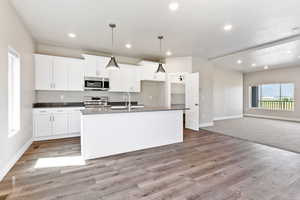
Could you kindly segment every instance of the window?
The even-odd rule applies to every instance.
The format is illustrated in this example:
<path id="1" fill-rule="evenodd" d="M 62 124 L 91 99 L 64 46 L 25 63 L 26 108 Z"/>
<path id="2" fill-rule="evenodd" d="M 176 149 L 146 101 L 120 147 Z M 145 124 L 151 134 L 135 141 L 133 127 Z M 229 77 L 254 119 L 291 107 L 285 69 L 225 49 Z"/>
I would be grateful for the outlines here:
<path id="1" fill-rule="evenodd" d="M 251 99 L 251 107 L 254 108 L 259 108 L 271 110 L 280 110 L 293 111 L 294 109 L 295 104 L 294 97 L 294 87 L 295 87 L 293 83 L 281 83 L 277 84 L 264 84 L 250 87 Z"/>
<path id="2" fill-rule="evenodd" d="M 12 48 L 8 48 L 8 121 L 9 135 L 11 135 L 17 133 L 20 129 L 20 57 L 18 53 L 13 49 Z"/>

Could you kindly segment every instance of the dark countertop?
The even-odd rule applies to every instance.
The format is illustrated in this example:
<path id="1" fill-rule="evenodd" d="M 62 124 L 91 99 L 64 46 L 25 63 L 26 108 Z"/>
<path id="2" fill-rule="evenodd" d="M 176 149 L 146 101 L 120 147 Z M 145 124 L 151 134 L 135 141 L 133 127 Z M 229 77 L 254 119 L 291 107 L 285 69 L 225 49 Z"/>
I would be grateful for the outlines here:
<path id="1" fill-rule="evenodd" d="M 84 107 L 84 103 L 82 102 L 48 102 L 46 103 L 35 103 L 33 104 L 33 108 L 55 108 L 72 107 Z M 121 106 L 126 104 L 126 102 L 108 102 L 108 106 Z M 135 102 L 131 102 L 132 105 L 136 105 L 139 103 L 134 101 Z"/>
<path id="2" fill-rule="evenodd" d="M 35 103 L 33 104 L 33 108 L 53 108 L 70 107 L 84 107 L 84 106 L 83 102 L 52 102 L 54 103 L 50 102 L 52 103 Z"/>
<path id="3" fill-rule="evenodd" d="M 128 109 L 112 109 L 108 107 L 106 108 L 87 108 L 81 111 L 83 115 L 89 115 L 106 114 L 110 114 L 123 113 L 127 113 L 146 112 L 150 112 L 163 111 L 182 110 L 187 110 L 189 109 L 182 106 L 172 106 L 170 107 L 149 107 L 137 108 L 133 108 L 129 111 Z"/>

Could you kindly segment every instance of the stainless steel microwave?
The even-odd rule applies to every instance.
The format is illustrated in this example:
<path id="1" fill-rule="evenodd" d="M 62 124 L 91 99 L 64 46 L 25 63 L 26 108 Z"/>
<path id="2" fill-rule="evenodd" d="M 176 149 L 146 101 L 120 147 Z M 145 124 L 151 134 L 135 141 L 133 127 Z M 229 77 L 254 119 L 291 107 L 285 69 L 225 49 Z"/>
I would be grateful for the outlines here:
<path id="1" fill-rule="evenodd" d="M 109 79 L 107 78 L 101 78 L 89 77 L 85 77 L 84 85 L 85 91 L 105 91 L 109 90 Z"/>

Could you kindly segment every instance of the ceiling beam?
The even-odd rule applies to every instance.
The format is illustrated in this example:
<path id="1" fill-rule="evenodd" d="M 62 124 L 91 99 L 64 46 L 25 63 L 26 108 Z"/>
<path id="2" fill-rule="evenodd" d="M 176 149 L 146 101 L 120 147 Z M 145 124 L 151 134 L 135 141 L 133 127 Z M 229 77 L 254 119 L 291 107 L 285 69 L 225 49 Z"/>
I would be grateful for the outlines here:
<path id="1" fill-rule="evenodd" d="M 209 58 L 208 60 L 213 61 L 221 59 L 228 56 L 232 56 L 237 54 L 248 53 L 259 50 L 267 48 L 272 47 L 283 44 L 295 41 L 300 40 L 300 34 L 297 34 L 290 36 L 276 40 L 275 40 L 261 44 L 254 46 L 249 47 L 235 51 L 224 54 Z"/>

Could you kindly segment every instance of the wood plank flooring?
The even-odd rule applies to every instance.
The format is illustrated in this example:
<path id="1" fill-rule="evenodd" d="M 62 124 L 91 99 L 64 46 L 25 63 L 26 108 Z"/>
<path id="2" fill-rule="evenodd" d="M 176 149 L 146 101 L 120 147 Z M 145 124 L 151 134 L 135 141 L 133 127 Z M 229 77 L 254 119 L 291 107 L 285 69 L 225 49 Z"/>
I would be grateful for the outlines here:
<path id="1" fill-rule="evenodd" d="M 277 149 L 205 131 L 196 132 L 185 130 L 184 143 L 171 145 L 123 154 L 115 156 L 87 161 L 85 164 L 75 159 L 80 155 L 80 139 L 76 138 L 34 143 L 23 156 L 0 184 L 0 195 L 8 195 L 7 200 L 91 200 L 97 199 L 102 200 L 161 200 L 165 199 L 184 200 L 204 199 L 209 200 L 300 200 L 300 154 Z M 46 158 L 50 158 L 46 163 L 41 162 Z M 51 160 L 51 158 L 62 158 L 59 160 Z M 72 166 L 63 166 L 68 164 Z"/>

